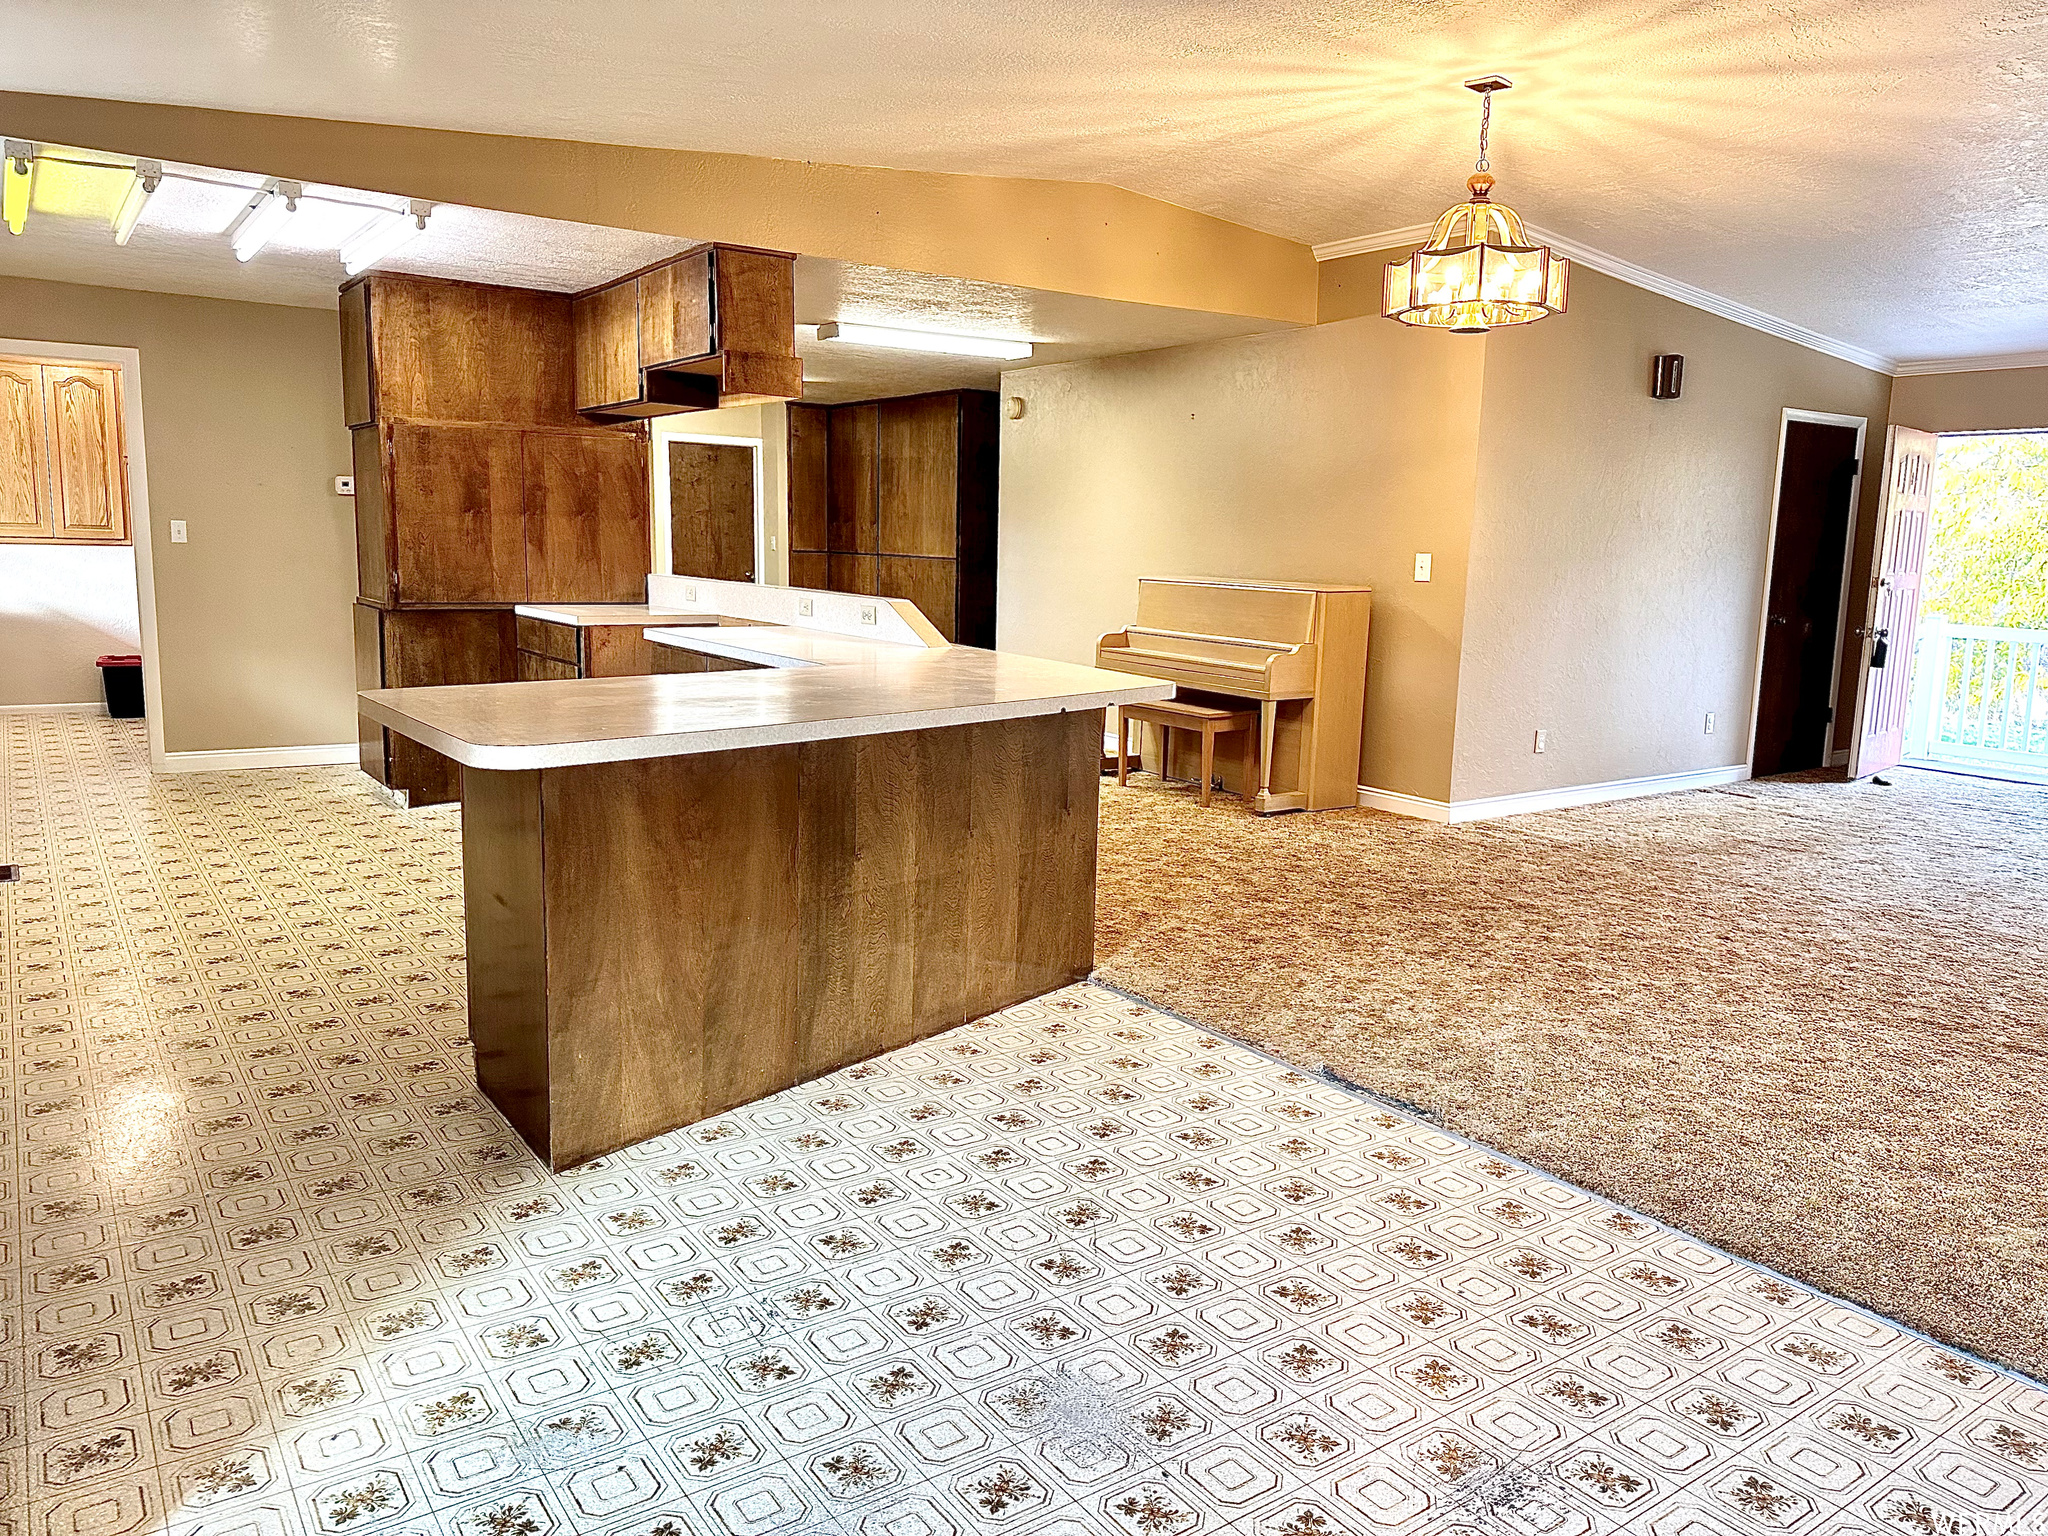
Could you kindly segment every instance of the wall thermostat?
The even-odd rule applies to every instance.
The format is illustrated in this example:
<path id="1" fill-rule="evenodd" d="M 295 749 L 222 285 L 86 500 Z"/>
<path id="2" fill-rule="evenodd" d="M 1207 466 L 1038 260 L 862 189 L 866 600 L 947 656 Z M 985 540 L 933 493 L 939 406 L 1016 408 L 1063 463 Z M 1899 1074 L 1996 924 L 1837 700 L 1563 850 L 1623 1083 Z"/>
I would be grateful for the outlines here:
<path id="1" fill-rule="evenodd" d="M 1685 360 L 1681 354 L 1662 354 L 1653 357 L 1650 394 L 1653 399 L 1672 400 L 1680 398 Z"/>

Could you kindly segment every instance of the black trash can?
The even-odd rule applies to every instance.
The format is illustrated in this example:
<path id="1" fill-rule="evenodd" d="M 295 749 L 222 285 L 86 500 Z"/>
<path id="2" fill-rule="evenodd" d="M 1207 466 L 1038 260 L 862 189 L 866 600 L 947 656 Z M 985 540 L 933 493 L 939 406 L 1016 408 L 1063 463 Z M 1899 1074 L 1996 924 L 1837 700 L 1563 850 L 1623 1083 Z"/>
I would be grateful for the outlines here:
<path id="1" fill-rule="evenodd" d="M 101 672 L 108 714 L 113 718 L 128 719 L 141 718 L 144 714 L 144 701 L 142 681 L 142 658 L 138 655 L 101 655 L 96 663 Z"/>

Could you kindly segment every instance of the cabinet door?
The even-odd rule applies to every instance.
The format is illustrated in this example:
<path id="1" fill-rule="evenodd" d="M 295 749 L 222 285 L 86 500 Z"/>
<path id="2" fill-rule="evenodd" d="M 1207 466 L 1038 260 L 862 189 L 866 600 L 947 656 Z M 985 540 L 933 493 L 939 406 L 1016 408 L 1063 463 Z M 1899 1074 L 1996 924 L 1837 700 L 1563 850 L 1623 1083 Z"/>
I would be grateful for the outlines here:
<path id="1" fill-rule="evenodd" d="M 877 550 L 876 499 L 877 407 L 871 404 L 832 408 L 830 414 L 828 480 L 828 550 L 837 553 L 872 553 Z"/>
<path id="2" fill-rule="evenodd" d="M 45 364 L 43 370 L 47 411 L 55 536 L 61 540 L 118 543 L 128 540 L 124 457 L 122 449 L 118 371 L 111 367 Z"/>
<path id="3" fill-rule="evenodd" d="M 575 343 L 575 404 L 583 411 L 635 401 L 641 397 L 639 342 L 640 329 L 635 282 L 622 282 L 574 300 L 572 312 Z"/>
<path id="4" fill-rule="evenodd" d="M 48 539 L 54 532 L 48 469 L 40 364 L 0 360 L 0 539 Z"/>
<path id="5" fill-rule="evenodd" d="M 526 433 L 525 462 L 527 600 L 537 602 L 644 602 L 651 563 L 651 515 L 646 438 L 638 432 L 535 433 Z"/>
<path id="6" fill-rule="evenodd" d="M 351 442 L 359 588 L 359 598 L 383 606 L 395 602 L 395 569 L 391 561 L 391 505 L 386 489 L 386 434 L 373 425 L 351 429 Z"/>
<path id="7" fill-rule="evenodd" d="M 957 552 L 958 399 L 950 394 L 886 401 L 878 407 L 879 549 L 882 554 L 953 558 Z"/>
<path id="8" fill-rule="evenodd" d="M 827 587 L 829 576 L 829 556 L 823 552 L 795 550 L 788 554 L 788 586 L 823 590 Z"/>
<path id="9" fill-rule="evenodd" d="M 957 565 L 953 560 L 885 555 L 878 560 L 878 595 L 889 598 L 903 598 L 912 601 L 947 641 L 956 641 L 956 597 Z"/>
<path id="10" fill-rule="evenodd" d="M 516 603 L 526 599 L 526 559 L 520 431 L 516 428 L 396 422 L 390 430 L 390 472 L 397 569 L 393 600 L 410 604 Z"/>
<path id="11" fill-rule="evenodd" d="M 829 413 L 822 407 L 791 404 L 787 409 L 788 489 L 789 518 L 788 546 L 791 551 L 822 551 L 827 549 L 828 453 Z"/>
<path id="12" fill-rule="evenodd" d="M 827 590 L 874 595 L 878 590 L 878 559 L 872 555 L 842 554 L 834 552 L 827 556 Z"/>
<path id="13" fill-rule="evenodd" d="M 734 581 L 753 581 L 755 574 L 755 449 L 744 445 L 671 440 L 667 444 L 670 514 L 670 568 L 673 574 Z"/>
<path id="14" fill-rule="evenodd" d="M 384 687 L 405 687 L 508 682 L 519 676 L 513 616 L 508 609 L 386 612 L 382 617 Z M 460 799 L 460 768 L 452 760 L 396 732 L 386 732 L 387 753 L 383 783 L 405 792 L 414 807 Z"/>
<path id="15" fill-rule="evenodd" d="M 341 292 L 339 308 L 342 384 L 345 424 L 352 429 L 367 425 L 375 419 L 369 310 L 371 282 L 364 278 Z"/>

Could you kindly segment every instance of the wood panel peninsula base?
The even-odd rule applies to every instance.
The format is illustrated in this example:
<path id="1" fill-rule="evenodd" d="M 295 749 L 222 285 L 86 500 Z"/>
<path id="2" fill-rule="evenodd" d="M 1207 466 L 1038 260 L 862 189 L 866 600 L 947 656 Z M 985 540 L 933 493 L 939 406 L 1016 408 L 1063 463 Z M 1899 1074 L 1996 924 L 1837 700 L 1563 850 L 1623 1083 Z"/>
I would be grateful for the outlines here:
<path id="1" fill-rule="evenodd" d="M 463 834 L 471 1022 L 479 1084 L 532 1146 L 561 1169 L 1087 977 L 1092 968 L 1101 714 L 1100 710 L 774 747 L 520 772 L 465 769 Z"/>
<path id="2" fill-rule="evenodd" d="M 1130 675 L 945 644 L 910 606 L 868 597 L 700 581 L 690 587 L 744 627 L 649 628 L 647 639 L 730 669 L 655 675 L 373 691 L 359 695 L 365 716 L 461 764 L 470 1023 L 480 1087 L 551 1167 L 564 1169 L 1086 977 L 1092 969 L 1099 773 L 1105 707 L 1160 699 L 1172 685 Z M 783 598 L 808 610 L 803 629 L 773 623 Z"/>

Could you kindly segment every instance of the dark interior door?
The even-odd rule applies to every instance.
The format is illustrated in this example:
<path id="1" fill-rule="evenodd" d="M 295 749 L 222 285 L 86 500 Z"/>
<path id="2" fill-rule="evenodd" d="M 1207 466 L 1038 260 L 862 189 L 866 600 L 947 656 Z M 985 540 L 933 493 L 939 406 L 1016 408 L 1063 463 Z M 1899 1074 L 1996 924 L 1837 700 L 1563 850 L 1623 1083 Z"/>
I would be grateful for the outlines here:
<path id="1" fill-rule="evenodd" d="M 755 578 L 754 449 L 739 445 L 673 441 L 668 444 L 672 567 L 674 574 L 750 582 Z"/>
<path id="2" fill-rule="evenodd" d="M 1825 765 L 1831 736 L 1830 692 L 1835 670 L 1842 587 L 1856 470 L 1856 429 L 1844 426 L 1794 421 L 1787 424 L 1767 614 L 1753 771 L 1759 776 L 1800 771 Z"/>

